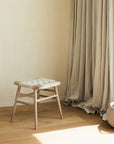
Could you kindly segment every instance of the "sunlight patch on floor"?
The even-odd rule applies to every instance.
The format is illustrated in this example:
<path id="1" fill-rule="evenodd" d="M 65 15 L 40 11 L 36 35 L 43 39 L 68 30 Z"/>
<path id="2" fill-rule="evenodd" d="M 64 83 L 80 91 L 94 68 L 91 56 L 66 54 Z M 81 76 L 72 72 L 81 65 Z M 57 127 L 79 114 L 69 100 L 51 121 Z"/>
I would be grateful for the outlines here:
<path id="1" fill-rule="evenodd" d="M 106 134 L 108 133 L 101 134 L 98 129 L 98 126 L 100 125 L 93 125 L 91 126 L 86 126 L 74 128 L 67 129 L 54 131 L 41 133 L 33 134 L 33 136 L 37 139 L 43 144 L 97 144 L 95 143 L 100 144 L 114 144 L 114 134 Z"/>

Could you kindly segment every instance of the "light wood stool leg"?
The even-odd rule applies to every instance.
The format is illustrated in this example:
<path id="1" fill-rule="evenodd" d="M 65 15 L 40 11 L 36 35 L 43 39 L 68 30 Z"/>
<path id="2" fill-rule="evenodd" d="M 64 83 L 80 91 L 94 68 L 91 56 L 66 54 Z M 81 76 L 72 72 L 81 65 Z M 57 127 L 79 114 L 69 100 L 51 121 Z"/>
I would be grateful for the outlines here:
<path id="1" fill-rule="evenodd" d="M 18 87 L 15 99 L 13 110 L 11 118 L 11 122 L 13 122 L 14 117 L 16 109 L 16 105 L 18 97 L 20 93 L 21 87 L 19 85 Z"/>
<path id="2" fill-rule="evenodd" d="M 38 89 L 37 94 L 37 99 L 40 99 L 40 89 Z M 37 110 L 39 114 L 39 102 L 37 102 Z"/>
<path id="3" fill-rule="evenodd" d="M 38 118 L 37 105 L 37 94 L 38 92 L 37 91 L 39 90 L 35 89 L 34 92 L 34 100 L 35 112 L 35 129 L 38 129 L 38 122 L 37 118 Z"/>
<path id="4" fill-rule="evenodd" d="M 61 107 L 60 98 L 59 98 L 57 86 L 55 87 L 54 87 L 56 95 L 58 96 L 56 97 L 59 109 L 61 117 L 63 120 L 62 108 Z"/>

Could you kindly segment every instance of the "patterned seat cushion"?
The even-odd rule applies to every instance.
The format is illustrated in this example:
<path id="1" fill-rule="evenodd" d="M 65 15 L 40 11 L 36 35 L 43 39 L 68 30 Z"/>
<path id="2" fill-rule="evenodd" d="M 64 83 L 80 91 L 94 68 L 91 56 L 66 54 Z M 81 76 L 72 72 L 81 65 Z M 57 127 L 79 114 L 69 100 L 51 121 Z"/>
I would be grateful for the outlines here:
<path id="1" fill-rule="evenodd" d="M 29 80 L 22 81 L 18 81 L 14 82 L 14 84 L 26 87 L 34 87 L 47 88 L 57 86 L 59 86 L 61 83 L 57 81 L 50 79 L 41 78 L 37 79 Z"/>

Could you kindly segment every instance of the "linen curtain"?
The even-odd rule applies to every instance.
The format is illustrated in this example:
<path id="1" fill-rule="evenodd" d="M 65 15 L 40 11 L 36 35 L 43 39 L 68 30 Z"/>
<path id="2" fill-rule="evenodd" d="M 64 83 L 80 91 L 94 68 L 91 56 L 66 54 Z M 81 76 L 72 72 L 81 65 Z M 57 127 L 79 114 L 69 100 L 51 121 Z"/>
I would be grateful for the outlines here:
<path id="1" fill-rule="evenodd" d="M 114 31 L 113 26 L 114 20 L 113 22 L 114 12 L 113 10 L 114 0 L 73 0 L 73 20 L 72 29 L 71 46 L 69 52 L 69 56 L 68 77 L 67 88 L 66 93 L 65 104 L 70 104 L 75 107 L 79 107 L 84 109 L 87 113 L 92 113 L 99 112 L 101 115 L 105 113 L 108 107 L 110 100 L 110 98 L 113 99 L 114 90 L 113 81 L 113 57 L 114 41 L 113 37 Z"/>

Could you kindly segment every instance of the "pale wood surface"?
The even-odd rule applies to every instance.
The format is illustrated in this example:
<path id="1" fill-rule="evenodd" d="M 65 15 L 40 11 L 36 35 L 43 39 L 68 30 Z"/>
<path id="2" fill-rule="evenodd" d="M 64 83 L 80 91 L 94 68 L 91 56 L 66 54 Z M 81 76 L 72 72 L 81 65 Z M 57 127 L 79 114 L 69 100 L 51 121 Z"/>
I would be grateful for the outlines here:
<path id="1" fill-rule="evenodd" d="M 34 105 L 31 103 L 25 102 L 18 100 L 17 99 L 17 103 L 19 103 L 29 105 Z"/>
<path id="2" fill-rule="evenodd" d="M 48 96 L 44 98 L 40 98 L 40 92 L 42 89 L 37 88 L 33 88 L 33 93 L 26 94 L 22 93 L 21 93 L 20 89 L 21 91 L 21 86 L 19 84 L 21 83 L 17 82 L 19 83 L 15 83 L 18 84 L 18 87 L 15 100 L 14 105 L 14 106 L 11 118 L 11 122 L 13 122 L 14 117 L 16 109 L 16 104 L 19 103 L 23 104 L 27 105 L 25 104 L 29 105 L 33 105 L 33 104 L 26 102 L 25 102 L 18 100 L 18 98 L 19 96 L 24 97 L 29 97 L 27 96 L 34 98 L 34 102 L 35 116 L 34 115 L 35 121 L 35 129 L 38 129 L 38 112 L 37 108 L 38 110 L 38 104 L 36 103 L 40 103 L 38 102 L 43 101 L 49 99 L 56 98 L 57 100 L 58 105 L 61 117 L 63 119 L 62 109 L 61 106 L 59 97 L 58 93 L 58 89 L 57 86 L 53 87 L 54 88 L 53 93 L 54 91 L 55 95 Z M 50 89 L 46 89 L 44 90 L 48 90 Z M 27 86 L 26 88 L 28 88 Z M 52 90 L 51 91 L 52 93 Z"/>
<path id="3" fill-rule="evenodd" d="M 59 95 L 57 87 L 54 87 L 55 91 L 55 94 L 58 96 L 56 97 L 59 109 L 62 120 L 63 118 L 63 117 L 61 105 Z"/>
<path id="4" fill-rule="evenodd" d="M 17 100 L 19 96 L 21 88 L 19 85 L 18 87 L 15 99 L 14 104 L 13 110 L 11 118 L 11 122 L 13 122 L 14 117 L 16 109 Z"/>
<path id="5" fill-rule="evenodd" d="M 34 98 L 34 93 L 24 94 L 25 93 L 21 93 L 20 92 L 19 97 L 30 97 Z"/>
<path id="6" fill-rule="evenodd" d="M 37 98 L 38 90 L 36 88 L 34 91 L 34 97 L 35 95 L 34 100 L 35 112 L 35 129 L 38 129 L 38 117 L 37 104 L 37 100 L 38 96 Z"/>
<path id="7" fill-rule="evenodd" d="M 99 134 L 101 134 L 103 139 L 103 137 L 105 137 L 110 134 L 114 134 L 114 129 L 110 127 L 107 123 L 108 122 L 103 122 L 101 118 L 96 114 L 94 115 L 90 115 L 86 114 L 83 110 L 77 108 L 73 108 L 69 106 L 66 106 L 62 104 L 62 108 L 64 116 L 64 119 L 62 120 L 58 118 L 59 115 L 57 103 L 55 102 L 51 102 L 53 103 L 43 103 L 39 104 L 39 118 L 38 120 L 39 126 L 38 130 L 34 130 L 34 108 L 35 107 L 26 105 L 27 106 L 18 106 L 17 109 L 16 113 L 15 120 L 12 124 L 10 121 L 10 119 L 12 111 L 12 107 L 6 108 L 0 108 L 0 144 L 41 144 L 41 142 L 32 135 L 34 134 L 47 132 L 51 132 L 56 130 L 60 130 L 72 128 L 77 128 L 81 127 L 86 126 L 98 125 L 98 129 L 96 131 L 96 135 Z M 103 136 L 102 132 L 103 130 L 105 134 Z"/>
<path id="8" fill-rule="evenodd" d="M 57 95 L 53 95 L 51 96 L 45 96 L 45 98 L 43 98 L 37 99 L 37 102 L 43 101 L 49 99 L 51 99 L 57 97 Z"/>

